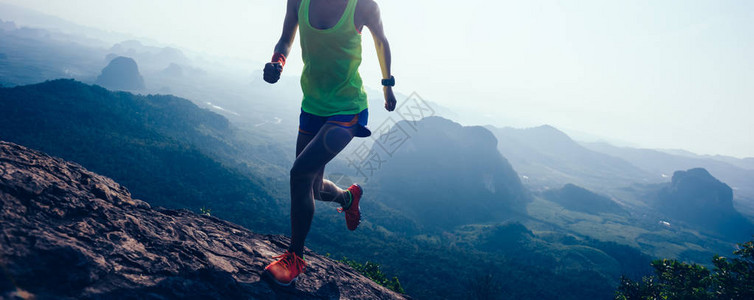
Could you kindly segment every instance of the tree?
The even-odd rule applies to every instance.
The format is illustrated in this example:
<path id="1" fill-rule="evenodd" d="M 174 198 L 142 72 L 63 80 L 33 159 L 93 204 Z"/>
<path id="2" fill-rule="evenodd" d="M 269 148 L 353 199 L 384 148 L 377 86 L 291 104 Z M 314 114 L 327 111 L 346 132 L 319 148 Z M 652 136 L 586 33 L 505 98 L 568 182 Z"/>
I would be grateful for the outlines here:
<path id="1" fill-rule="evenodd" d="M 716 276 L 713 279 L 713 286 L 718 287 L 716 293 L 720 299 L 754 299 L 754 240 L 740 245 L 741 248 L 733 253 L 741 257 L 729 259 L 718 256 L 714 256 L 713 261 Z"/>
<path id="2" fill-rule="evenodd" d="M 645 277 L 639 282 L 635 282 L 625 277 L 621 277 L 621 283 L 617 290 L 615 299 L 624 300 L 677 299 L 754 299 L 754 240 L 739 245 L 740 249 L 733 253 L 741 258 L 728 259 L 720 256 L 714 256 L 712 261 L 715 267 L 712 271 L 700 265 L 683 263 L 676 260 L 663 259 L 653 261 L 652 266 L 655 270 L 655 276 Z"/>
<path id="3" fill-rule="evenodd" d="M 482 300 L 488 300 L 499 299 L 501 296 L 503 291 L 502 284 L 495 278 L 493 274 L 487 274 L 485 275 L 480 275 L 473 279 L 468 281 L 467 285 L 469 289 L 469 299 Z"/>

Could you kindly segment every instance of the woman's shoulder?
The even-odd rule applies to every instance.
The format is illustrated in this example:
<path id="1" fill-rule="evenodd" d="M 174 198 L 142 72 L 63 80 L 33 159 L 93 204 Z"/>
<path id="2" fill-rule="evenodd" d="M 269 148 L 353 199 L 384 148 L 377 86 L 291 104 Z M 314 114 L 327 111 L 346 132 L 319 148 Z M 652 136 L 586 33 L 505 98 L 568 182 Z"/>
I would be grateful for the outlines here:
<path id="1" fill-rule="evenodd" d="M 372 12 L 376 9 L 378 9 L 378 7 L 377 3 L 373 0 L 358 0 L 356 9 L 366 13 L 371 12 Z"/>
<path id="2" fill-rule="evenodd" d="M 379 16 L 379 8 L 377 4 L 374 0 L 358 0 L 355 14 L 357 19 L 356 23 L 365 24 L 369 23 L 368 20 L 371 20 L 377 16 Z"/>
<path id="3" fill-rule="evenodd" d="M 302 1 L 303 0 L 288 0 L 288 7 L 293 7 L 297 9 L 299 8 Z"/>

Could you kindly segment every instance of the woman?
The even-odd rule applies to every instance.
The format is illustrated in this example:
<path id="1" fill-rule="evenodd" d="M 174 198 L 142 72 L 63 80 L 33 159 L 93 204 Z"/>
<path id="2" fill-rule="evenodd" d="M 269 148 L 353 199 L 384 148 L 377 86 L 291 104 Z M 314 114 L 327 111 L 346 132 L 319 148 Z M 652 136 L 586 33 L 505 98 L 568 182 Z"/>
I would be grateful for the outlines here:
<path id="1" fill-rule="evenodd" d="M 344 191 L 330 181 L 323 178 L 325 165 L 347 146 L 354 137 L 368 137 L 372 133 L 366 128 L 368 118 L 367 99 L 358 70 L 361 60 L 361 31 L 366 26 L 373 35 L 383 75 L 385 109 L 392 112 L 397 104 L 392 89 L 396 82 L 390 71 L 391 58 L 389 45 L 384 33 L 378 5 L 372 0 L 288 0 L 282 35 L 276 46 L 272 61 L 264 66 L 264 80 L 272 84 L 278 81 L 298 28 L 301 34 L 300 41 L 304 66 L 301 78 L 303 96 L 296 150 L 296 159 L 290 172 L 291 206 L 291 244 L 286 252 L 265 268 L 265 273 L 280 285 L 289 286 L 303 272 L 306 264 L 303 258 L 304 243 L 312 222 L 315 200 L 334 202 L 341 204 L 340 212 L 345 212 L 347 227 L 354 231 L 360 223 L 360 211 L 359 202 L 364 191 L 356 183 Z"/>

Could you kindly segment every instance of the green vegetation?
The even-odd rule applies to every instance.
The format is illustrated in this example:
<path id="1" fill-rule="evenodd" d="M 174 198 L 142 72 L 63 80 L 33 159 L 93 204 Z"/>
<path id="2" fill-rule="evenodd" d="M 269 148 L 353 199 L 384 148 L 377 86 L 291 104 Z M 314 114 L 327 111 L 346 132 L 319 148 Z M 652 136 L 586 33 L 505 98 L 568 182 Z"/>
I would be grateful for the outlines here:
<path id="1" fill-rule="evenodd" d="M 600 213 L 625 214 L 626 212 L 618 204 L 607 197 L 602 195 L 596 194 L 584 188 L 571 184 L 567 184 L 559 189 L 553 189 L 543 192 L 543 196 L 549 200 L 559 204 L 568 210 L 586 213 L 596 215 Z"/>
<path id="2" fill-rule="evenodd" d="M 200 213 L 200 214 L 208 216 L 211 216 L 211 212 L 212 210 L 203 206 L 199 209 Z"/>
<path id="3" fill-rule="evenodd" d="M 81 164 L 89 170 L 112 178 L 129 189 L 135 198 L 142 199 L 155 206 L 196 210 L 203 206 L 212 206 L 214 215 L 237 220 L 253 216 L 244 222 L 246 226 L 262 232 L 278 232 L 284 229 L 284 214 L 276 212 L 279 207 L 269 193 L 270 184 L 261 184 L 256 181 L 253 170 L 258 169 L 273 173 L 263 159 L 258 159 L 252 166 L 242 170 L 227 166 L 242 164 L 229 159 L 241 152 L 256 159 L 257 148 L 245 145 L 237 139 L 228 121 L 220 115 L 199 108 L 188 100 L 170 96 L 151 95 L 143 96 L 111 91 L 69 80 L 56 80 L 34 85 L 0 89 L 0 139 L 22 145 Z"/>
<path id="4" fill-rule="evenodd" d="M 397 277 L 394 276 L 390 278 L 380 270 L 380 265 L 376 263 L 368 261 L 363 264 L 345 257 L 339 261 L 348 265 L 358 272 L 377 283 L 393 291 L 400 293 L 405 293 L 405 291 Z"/>
<path id="5" fill-rule="evenodd" d="M 712 260 L 715 269 L 710 270 L 703 266 L 666 259 L 653 261 L 652 266 L 655 270 L 655 276 L 644 277 L 640 282 L 633 281 L 627 278 L 623 277 L 617 291 L 615 299 L 624 300 L 679 299 L 754 299 L 754 240 L 739 245 L 740 249 L 733 253 L 739 257 L 730 259 L 715 255 Z"/>
<path id="6" fill-rule="evenodd" d="M 467 285 L 469 288 L 469 293 L 470 299 L 482 300 L 487 300 L 500 299 L 502 294 L 503 290 L 502 286 L 499 280 L 492 274 L 488 274 L 479 276 L 471 280 L 468 280 Z"/>
<path id="7" fill-rule="evenodd" d="M 661 216 L 647 209 L 638 208 L 629 215 L 620 215 L 603 213 L 596 215 L 569 210 L 543 197 L 534 197 L 534 201 L 528 205 L 527 209 L 530 216 L 534 219 L 548 221 L 544 225 L 526 221 L 525 225 L 532 230 L 551 230 L 552 226 L 556 226 L 568 232 L 580 235 L 589 236 L 595 239 L 614 242 L 640 249 L 647 254 L 656 258 L 667 257 L 700 263 L 704 263 L 715 253 L 728 253 L 734 250 L 735 242 L 742 239 L 728 241 L 714 236 L 710 236 L 681 223 L 673 222 L 671 226 L 662 225 L 658 220 L 663 220 Z M 637 194 L 646 193 L 659 188 L 655 186 L 639 190 Z M 627 199 L 627 194 L 620 194 L 620 199 Z"/>
<path id="8" fill-rule="evenodd" d="M 418 299 L 466 299 L 471 293 L 494 295 L 493 299 L 603 299 L 610 298 L 619 282 L 620 274 L 636 274 L 635 279 L 649 274 L 651 259 L 633 248 L 613 243 L 596 241 L 563 234 L 545 233 L 532 233 L 519 223 L 506 223 L 494 225 L 472 225 L 438 235 L 428 234 L 418 236 L 408 235 L 397 230 L 384 231 L 380 221 L 368 217 L 355 234 L 347 231 L 343 225 L 342 215 L 323 209 L 316 214 L 308 246 L 321 252 L 330 252 L 336 257 L 346 256 L 357 261 L 371 261 L 379 264 L 383 272 L 399 278 L 402 286 L 409 295 Z M 475 280 L 473 285 L 469 279 L 482 279 L 488 275 L 493 277 L 496 288 L 489 289 L 478 285 L 485 280 Z"/>

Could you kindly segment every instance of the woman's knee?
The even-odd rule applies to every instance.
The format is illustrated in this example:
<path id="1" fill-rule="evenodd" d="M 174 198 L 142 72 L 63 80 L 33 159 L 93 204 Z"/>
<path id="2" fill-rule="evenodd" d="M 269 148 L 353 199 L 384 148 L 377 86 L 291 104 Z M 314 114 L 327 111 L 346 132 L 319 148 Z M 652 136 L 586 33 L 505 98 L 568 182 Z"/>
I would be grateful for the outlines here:
<path id="1" fill-rule="evenodd" d="M 294 164 L 290 171 L 290 177 L 292 181 L 303 181 L 312 182 L 317 174 L 317 170 L 312 170 L 308 168 L 303 167 L 297 164 Z"/>

